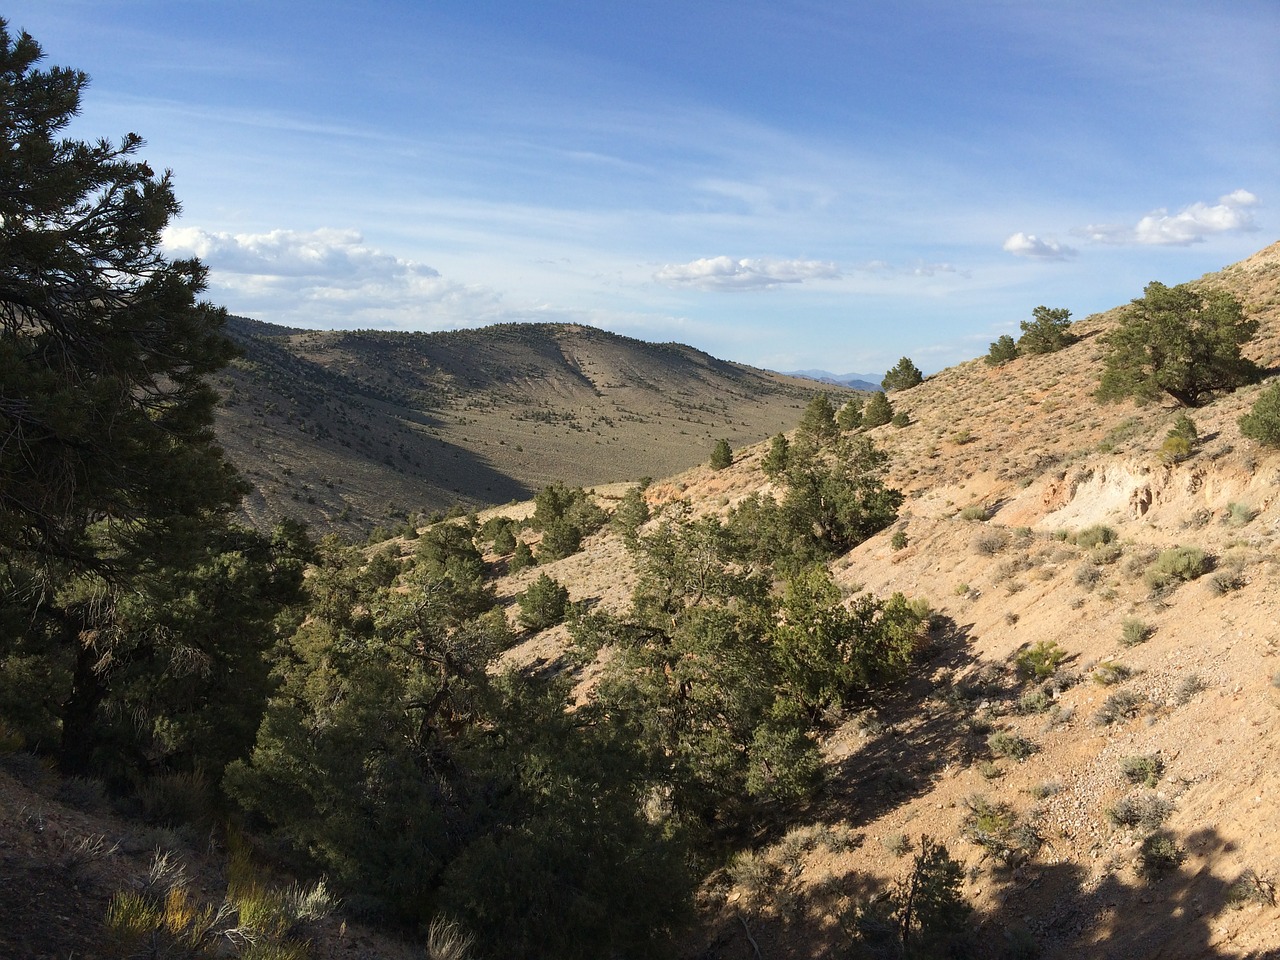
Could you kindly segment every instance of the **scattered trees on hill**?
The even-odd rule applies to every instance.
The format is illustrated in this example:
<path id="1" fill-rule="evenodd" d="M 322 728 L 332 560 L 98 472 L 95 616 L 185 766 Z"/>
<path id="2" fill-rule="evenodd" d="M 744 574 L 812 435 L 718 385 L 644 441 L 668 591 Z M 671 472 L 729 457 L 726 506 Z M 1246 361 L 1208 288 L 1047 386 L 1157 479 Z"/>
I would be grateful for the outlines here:
<path id="1" fill-rule="evenodd" d="M 1105 402 L 1131 397 L 1146 402 L 1167 394 L 1185 407 L 1201 406 L 1216 390 L 1231 390 L 1257 380 L 1262 371 L 1240 352 L 1258 330 L 1258 321 L 1246 318 L 1240 301 L 1223 290 L 1200 292 L 1185 284 L 1170 288 L 1156 281 L 1147 285 L 1143 298 L 1135 299 L 1122 315 L 1119 325 L 1105 337 L 1107 351 L 1097 397 Z"/>
<path id="2" fill-rule="evenodd" d="M 923 382 L 923 376 L 921 372 L 908 357 L 903 356 L 893 368 L 888 371 L 882 381 L 881 386 L 884 391 L 888 392 L 907 389 Z"/>

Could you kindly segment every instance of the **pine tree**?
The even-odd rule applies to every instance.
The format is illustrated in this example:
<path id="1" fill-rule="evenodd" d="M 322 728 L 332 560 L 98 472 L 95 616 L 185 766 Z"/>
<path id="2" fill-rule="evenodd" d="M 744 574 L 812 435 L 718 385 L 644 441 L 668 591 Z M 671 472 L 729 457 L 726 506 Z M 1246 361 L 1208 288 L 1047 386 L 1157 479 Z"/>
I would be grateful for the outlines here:
<path id="1" fill-rule="evenodd" d="M 895 367 L 888 371 L 882 381 L 881 386 L 886 391 L 903 390 L 920 384 L 923 380 L 922 373 L 909 358 L 904 356 L 899 361 Z"/>
<path id="2" fill-rule="evenodd" d="M 1106 402 L 1131 396 L 1148 402 L 1166 394 L 1188 408 L 1199 406 L 1217 390 L 1233 390 L 1259 378 L 1260 368 L 1242 355 L 1242 348 L 1258 330 L 1258 321 L 1246 318 L 1240 301 L 1222 289 L 1200 292 L 1185 284 L 1171 288 L 1155 281 L 1146 286 L 1143 298 L 1135 299 L 1123 314 L 1119 325 L 1104 338 L 1107 349 L 1097 398 Z"/>
<path id="3" fill-rule="evenodd" d="M 0 19 L 0 263 L 0 461 L 0 563 L 21 577 L 0 582 L 0 613 L 26 616 L 23 635 L 0 638 L 0 653 L 43 634 L 47 653 L 71 678 L 61 700 L 61 766 L 70 772 L 85 773 L 92 762 L 100 714 L 117 678 L 132 670 L 163 672 L 188 645 L 163 627 L 144 632 L 122 616 L 132 601 L 164 594 L 164 583 L 206 562 L 245 487 L 214 441 L 212 426 L 216 396 L 206 377 L 233 357 L 234 348 L 221 332 L 226 312 L 197 300 L 205 287 L 206 270 L 197 260 L 167 261 L 161 250 L 161 233 L 179 210 L 169 173 L 158 175 L 136 156 L 144 141 L 136 134 L 90 143 L 61 136 L 79 109 L 85 74 L 66 68 L 41 69 L 42 49 L 27 33 L 14 38 Z"/>
<path id="4" fill-rule="evenodd" d="M 1033 309 L 1033 317 L 1031 321 L 1023 321 L 1020 326 L 1023 332 L 1016 345 L 1019 353 L 1026 354 L 1042 354 L 1055 352 L 1069 345 L 1074 339 L 1068 332 L 1070 325 L 1070 311 L 1064 308 L 1051 308 L 1041 305 Z"/>
<path id="5" fill-rule="evenodd" d="M 715 470 L 722 470 L 730 466 L 733 462 L 733 453 L 728 441 L 724 439 L 720 439 L 716 444 L 711 455 L 710 464 L 711 468 Z"/>
<path id="6" fill-rule="evenodd" d="M 891 404 L 884 392 L 878 391 L 868 399 L 863 409 L 863 426 L 869 428 L 883 425 L 890 422 L 894 412 Z"/>

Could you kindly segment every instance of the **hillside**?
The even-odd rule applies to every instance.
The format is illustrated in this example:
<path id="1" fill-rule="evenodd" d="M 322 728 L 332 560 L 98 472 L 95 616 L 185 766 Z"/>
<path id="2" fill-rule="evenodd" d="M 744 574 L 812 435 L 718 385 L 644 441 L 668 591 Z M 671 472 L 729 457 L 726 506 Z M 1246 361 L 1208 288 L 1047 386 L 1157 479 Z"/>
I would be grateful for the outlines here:
<path id="1" fill-rule="evenodd" d="M 586 485 L 632 478 L 641 471 L 662 477 L 705 460 L 719 437 L 737 447 L 792 427 L 812 392 L 832 388 L 719 360 L 682 344 L 652 344 L 581 326 L 518 324 L 436 334 L 302 331 L 233 317 L 227 330 L 245 352 L 217 381 L 225 400 L 218 414 L 218 439 L 255 487 L 245 504 L 251 519 L 264 524 L 287 515 L 313 520 L 318 529 L 364 534 L 377 522 L 400 526 L 409 515 L 446 509 L 460 503 L 472 507 L 525 499 L 550 482 Z"/>
<path id="2" fill-rule="evenodd" d="M 1077 342 L 1056 354 L 1023 357 L 993 369 L 979 358 L 891 396 L 910 423 L 866 431 L 889 455 L 888 482 L 906 494 L 896 522 L 829 564 L 844 595 L 901 593 L 925 600 L 937 614 L 928 649 L 905 683 L 822 717 L 820 745 L 826 784 L 813 800 L 753 833 L 736 835 L 725 866 L 702 879 L 695 924 L 678 955 L 694 959 L 855 957 L 847 937 L 857 908 L 869 909 L 907 875 L 922 836 L 941 841 L 958 862 L 983 958 L 1264 958 L 1280 952 L 1280 910 L 1276 903 L 1280 733 L 1280 452 L 1241 438 L 1237 422 L 1264 386 L 1249 386 L 1192 412 L 1201 440 L 1195 454 L 1178 463 L 1163 463 L 1158 451 L 1179 410 L 1162 404 L 1096 403 L 1102 336 L 1117 321 L 1115 310 L 1074 324 Z M 213 835 L 146 827 L 114 815 L 100 788 L 88 780 L 57 781 L 28 753 L 13 753 L 0 761 L 0 863 L 13 881 L 0 898 L 0 953 L 64 956 L 92 945 L 112 891 L 143 884 L 152 847 L 176 849 L 208 898 L 227 887 Z M 577 704 L 589 703 L 602 660 L 574 672 L 565 624 L 540 631 L 519 627 L 517 598 L 543 573 L 567 586 L 570 599 L 593 611 L 624 611 L 639 579 L 634 555 L 608 526 L 571 555 L 510 575 L 508 555 L 483 558 L 518 643 L 504 654 L 503 663 L 574 678 Z M 724 471 L 700 465 L 648 485 L 643 496 L 655 516 L 681 502 L 696 516 L 723 516 L 750 496 L 776 490 L 761 468 L 768 443 L 742 447 Z M 1280 243 L 1199 282 L 1231 289 L 1262 327 L 1247 351 L 1274 375 L 1280 367 Z M 421 950 L 359 926 L 354 915 L 308 926 L 314 957 L 424 955 Z M 1185 583 L 1158 584 L 1152 575 L 1163 551 L 1197 547 L 1211 559 L 1208 572 Z M 1141 870 L 1144 839 L 1153 832 L 1167 843 L 1165 868 L 1148 879 Z M 374 385 L 379 368 L 331 358 L 328 375 Z M 633 484 L 598 485 L 594 500 L 612 511 Z M 520 502 L 480 513 L 525 520 L 534 505 Z M 1061 662 L 1039 679 L 1024 668 L 1056 650 Z M 387 544 L 408 558 L 421 544 L 397 537 Z M 360 555 L 386 561 L 384 545 Z"/>
<path id="3" fill-rule="evenodd" d="M 921 834 L 943 841 L 966 868 L 965 896 L 975 907 L 990 955 L 1068 957 L 1262 957 L 1280 951 L 1280 912 L 1274 902 L 1280 787 L 1280 626 L 1280 497 L 1280 455 L 1241 438 L 1236 421 L 1262 389 L 1250 386 L 1192 413 L 1204 444 L 1192 459 L 1166 467 L 1157 454 L 1177 411 L 1157 404 L 1098 405 L 1093 399 L 1101 350 L 1099 338 L 1115 321 L 1115 310 L 1075 324 L 1079 341 L 1058 354 L 1024 357 L 996 369 L 974 359 L 893 397 L 912 425 L 870 431 L 890 455 L 890 481 L 909 496 L 897 524 L 835 561 L 835 574 L 846 590 L 925 597 L 944 619 L 936 656 L 900 694 L 843 720 L 826 737 L 828 791 L 786 836 L 760 843 L 748 868 L 715 877 L 703 890 L 704 934 L 689 956 L 802 958 L 831 955 L 846 940 L 835 918 L 857 900 L 904 877 Z M 1228 287 L 1263 325 L 1248 353 L 1274 371 L 1280 364 L 1280 248 L 1279 244 L 1200 282 Z M 698 468 L 649 489 L 651 506 L 683 497 L 699 512 L 722 513 L 767 483 L 759 471 L 762 444 L 723 473 Z M 547 570 L 569 585 L 572 597 L 621 608 L 634 581 L 616 575 L 626 555 L 610 537 Z M 1038 853 L 1006 869 L 964 834 L 976 798 L 1007 806 L 1041 838 Z M 1107 813 L 1126 803 L 1169 810 L 1163 826 L 1186 857 L 1172 873 L 1151 884 L 1136 873 L 1142 828 L 1115 824 Z M 1154 590 L 1143 577 L 1161 550 L 1197 546 L 1213 558 L 1213 573 L 1171 590 Z M 1062 672 L 1044 686 L 1018 677 L 1015 658 L 1040 643 L 1057 643 L 1066 654 Z M 1030 741 L 1035 752 L 1022 761 L 994 756 L 987 739 L 1000 731 Z M 1152 789 L 1132 784 L 1121 771 L 1125 757 L 1158 757 Z M 525 655 L 537 663 L 555 658 L 555 639 L 544 635 L 530 642 Z M 1116 533 L 1114 542 L 1094 546 L 1076 535 L 1102 524 Z M 1098 718 L 1106 705 L 1129 705 L 1109 725 Z M 530 573 L 503 590 L 513 597 Z M 906 547 L 893 548 L 896 531 L 906 534 Z"/>

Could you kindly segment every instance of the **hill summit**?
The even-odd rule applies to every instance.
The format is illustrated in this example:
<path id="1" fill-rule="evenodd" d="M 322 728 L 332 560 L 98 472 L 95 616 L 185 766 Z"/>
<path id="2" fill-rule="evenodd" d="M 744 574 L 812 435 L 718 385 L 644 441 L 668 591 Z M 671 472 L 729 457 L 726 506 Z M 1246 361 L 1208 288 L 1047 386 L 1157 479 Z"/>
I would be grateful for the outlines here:
<path id="1" fill-rule="evenodd" d="M 319 527 L 366 533 L 375 523 L 402 525 L 409 516 L 461 505 L 476 507 L 523 499 L 550 482 L 586 485 L 634 478 L 638 470 L 662 477 L 705 460 L 719 438 L 735 446 L 755 442 L 793 425 L 805 403 L 823 385 L 720 360 L 682 344 L 653 344 L 580 325 L 512 324 L 442 333 L 399 333 L 375 331 L 306 331 L 232 317 L 228 330 L 244 353 L 218 380 L 224 399 L 218 418 L 218 439 L 255 487 L 245 507 L 256 522 L 267 523 L 286 515 L 313 519 Z"/>

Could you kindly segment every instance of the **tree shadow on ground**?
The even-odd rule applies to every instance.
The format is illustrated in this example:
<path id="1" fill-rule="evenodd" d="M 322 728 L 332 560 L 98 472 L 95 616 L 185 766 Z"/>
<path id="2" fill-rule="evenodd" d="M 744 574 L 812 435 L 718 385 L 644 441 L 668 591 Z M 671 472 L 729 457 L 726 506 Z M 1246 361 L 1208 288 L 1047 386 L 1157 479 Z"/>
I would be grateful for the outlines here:
<path id="1" fill-rule="evenodd" d="M 951 684 L 952 677 L 971 674 L 978 662 L 970 650 L 970 625 L 960 626 L 949 618 L 941 618 L 931 633 L 936 653 L 906 684 L 882 697 L 860 715 L 861 741 L 831 769 L 825 793 L 809 812 L 814 821 L 840 820 L 853 828 L 870 823 L 897 807 L 927 792 L 937 776 L 950 765 L 968 763 L 982 748 L 982 735 L 964 722 L 968 707 L 963 686 Z M 968 693 L 981 697 L 983 689 L 979 682 Z"/>

